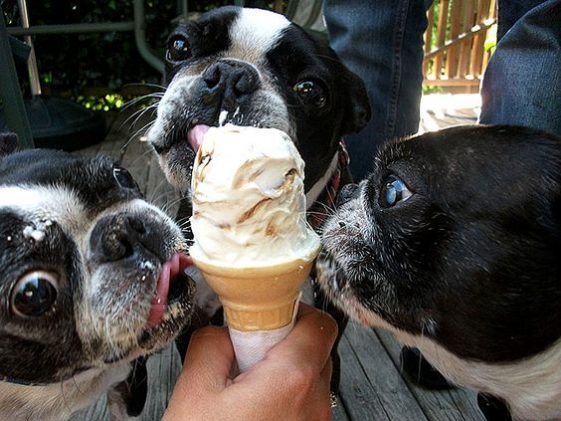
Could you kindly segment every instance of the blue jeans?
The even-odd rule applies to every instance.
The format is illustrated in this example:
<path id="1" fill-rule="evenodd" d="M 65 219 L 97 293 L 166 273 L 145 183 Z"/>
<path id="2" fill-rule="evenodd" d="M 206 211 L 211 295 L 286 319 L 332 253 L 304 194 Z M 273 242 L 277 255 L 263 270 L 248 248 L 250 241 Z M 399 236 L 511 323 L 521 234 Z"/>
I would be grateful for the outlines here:
<path id="1" fill-rule="evenodd" d="M 480 123 L 489 124 L 510 124 L 527 126 L 561 134 L 561 0 L 538 1 L 534 0 L 499 0 L 499 42 L 485 72 L 481 88 L 482 104 Z"/>
<path id="2" fill-rule="evenodd" d="M 346 65 L 364 80 L 372 108 L 372 120 L 361 132 L 347 137 L 347 146 L 351 159 L 351 171 L 355 180 L 363 179 L 371 170 L 374 157 L 379 145 L 387 139 L 416 133 L 419 127 L 423 55 L 423 35 L 427 27 L 426 12 L 433 0 L 324 0 L 324 12 L 331 45 Z"/>
<path id="3" fill-rule="evenodd" d="M 427 25 L 426 12 L 433 0 L 378 0 L 374 1 L 354 0 L 324 0 L 324 11 L 331 45 L 346 65 L 364 80 L 370 100 L 373 117 L 367 127 L 357 134 L 346 137 L 348 147 L 351 158 L 351 171 L 356 181 L 360 180 L 371 170 L 373 159 L 379 145 L 387 139 L 417 133 L 419 124 L 422 77 L 423 43 L 423 35 Z"/>
<path id="4" fill-rule="evenodd" d="M 379 145 L 387 139 L 413 134 L 418 130 L 422 81 L 423 35 L 427 25 L 426 12 L 433 0 L 324 0 L 325 16 L 332 46 L 345 63 L 365 81 L 373 112 L 373 119 L 363 131 L 346 139 L 351 157 L 351 170 L 356 181 L 362 179 L 371 169 L 374 156 Z M 561 134 L 561 0 L 501 0 L 499 10 L 499 42 L 495 53 L 489 63 L 482 86 L 482 106 L 481 123 L 505 123 L 531 126 Z"/>

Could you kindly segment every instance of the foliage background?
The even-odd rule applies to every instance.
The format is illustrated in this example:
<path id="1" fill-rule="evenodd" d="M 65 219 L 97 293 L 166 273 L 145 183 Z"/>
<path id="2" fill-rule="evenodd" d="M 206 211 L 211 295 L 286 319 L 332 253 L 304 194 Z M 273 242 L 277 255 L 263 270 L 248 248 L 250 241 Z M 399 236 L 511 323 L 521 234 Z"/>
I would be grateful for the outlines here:
<path id="1" fill-rule="evenodd" d="M 132 32 L 111 33 L 46 35 L 34 36 L 34 42 L 43 91 L 48 94 L 54 94 L 76 98 L 93 96 L 102 97 L 108 92 L 119 91 L 128 84 L 148 83 L 161 84 L 160 75 L 142 59 L 137 50 Z M 133 0 L 111 0 L 95 1 L 73 0 L 28 0 L 30 25 L 33 25 L 131 21 L 133 17 Z M 147 0 L 145 4 L 147 41 L 157 56 L 163 57 L 164 44 L 178 14 L 178 6 L 176 1 L 164 0 Z M 16 0 L 0 0 L 8 26 L 21 25 Z M 233 2 L 225 0 L 189 1 L 189 11 L 204 11 Z M 24 67 L 19 69 L 21 85 L 27 90 L 27 72 Z"/>
<path id="2" fill-rule="evenodd" d="M 137 84 L 161 84 L 161 75 L 143 60 L 137 50 L 132 32 L 111 33 L 44 35 L 34 37 L 34 41 L 43 91 L 47 94 L 74 98 L 89 108 L 100 110 L 119 108 L 126 99 L 145 93 L 148 88 L 140 89 Z M 132 21 L 133 17 L 133 0 L 27 0 L 31 25 Z M 169 33 L 174 27 L 179 11 L 178 0 L 145 0 L 147 42 L 156 56 L 163 57 L 165 42 Z M 0 4 L 9 26 L 21 25 L 16 0 L 0 0 Z M 203 12 L 227 4 L 232 4 L 234 0 L 212 0 L 198 1 L 190 0 L 188 12 Z M 432 44 L 436 43 L 436 32 L 441 0 L 435 0 Z M 21 65 L 19 71 L 21 87 L 28 93 L 27 69 Z M 253 7 L 272 7 L 272 1 L 252 0 L 245 3 Z M 424 85 L 424 93 L 440 92 L 442 88 Z M 487 50 L 494 50 L 495 43 L 492 39 L 485 44 Z M 447 21 L 447 31 L 451 24 Z"/>

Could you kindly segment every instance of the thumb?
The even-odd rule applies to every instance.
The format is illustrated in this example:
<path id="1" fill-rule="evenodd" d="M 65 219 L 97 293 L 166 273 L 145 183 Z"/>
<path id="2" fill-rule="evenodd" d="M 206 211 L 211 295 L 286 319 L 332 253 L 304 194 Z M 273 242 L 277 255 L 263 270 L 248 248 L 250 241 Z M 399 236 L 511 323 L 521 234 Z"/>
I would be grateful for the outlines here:
<path id="1" fill-rule="evenodd" d="M 234 354 L 231 342 L 226 328 L 206 327 L 196 331 L 192 336 L 185 359 L 184 367 L 176 383 L 163 420 L 170 420 L 199 419 L 212 419 L 205 415 L 205 411 L 212 410 L 216 404 L 218 395 L 230 383 L 229 374 L 234 361 Z"/>
<path id="2" fill-rule="evenodd" d="M 217 393 L 223 390 L 230 382 L 229 375 L 235 360 L 233 348 L 228 333 L 227 328 L 213 327 L 206 327 L 196 331 L 191 338 L 186 355 L 182 372 L 175 387 L 186 387 L 190 393 L 194 393 L 201 392 L 205 393 L 212 392 Z"/>

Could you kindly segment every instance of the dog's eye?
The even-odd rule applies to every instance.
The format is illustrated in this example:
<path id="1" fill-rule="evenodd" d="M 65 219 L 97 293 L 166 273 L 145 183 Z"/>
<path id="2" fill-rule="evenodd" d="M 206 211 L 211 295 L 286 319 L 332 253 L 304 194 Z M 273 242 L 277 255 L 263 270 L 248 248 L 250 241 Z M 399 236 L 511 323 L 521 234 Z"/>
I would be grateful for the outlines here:
<path id="1" fill-rule="evenodd" d="M 180 62 L 189 59 L 192 55 L 191 49 L 187 40 L 183 35 L 175 35 L 170 39 L 168 43 L 166 55 L 166 59 L 171 62 Z"/>
<path id="2" fill-rule="evenodd" d="M 12 295 L 12 308 L 14 313 L 19 316 L 26 317 L 38 317 L 43 315 L 49 311 L 54 305 L 57 297 L 58 283 L 58 276 L 53 273 L 41 271 L 35 271 L 27 274 L 20 279 L 15 286 Z"/>
<path id="3" fill-rule="evenodd" d="M 388 177 L 385 181 L 380 193 L 380 205 L 384 208 L 388 208 L 393 206 L 397 204 L 398 202 L 407 200 L 413 193 L 408 189 L 406 185 L 402 180 L 397 177 L 392 175 Z"/>
<path id="4" fill-rule="evenodd" d="M 305 104 L 318 108 L 322 108 L 326 105 L 327 99 L 323 88 L 317 82 L 310 80 L 304 80 L 306 81 L 301 81 L 294 85 L 293 90 Z"/>
<path id="5" fill-rule="evenodd" d="M 113 169 L 113 177 L 121 187 L 128 189 L 138 189 L 138 186 L 131 174 L 125 169 L 116 165 Z"/>

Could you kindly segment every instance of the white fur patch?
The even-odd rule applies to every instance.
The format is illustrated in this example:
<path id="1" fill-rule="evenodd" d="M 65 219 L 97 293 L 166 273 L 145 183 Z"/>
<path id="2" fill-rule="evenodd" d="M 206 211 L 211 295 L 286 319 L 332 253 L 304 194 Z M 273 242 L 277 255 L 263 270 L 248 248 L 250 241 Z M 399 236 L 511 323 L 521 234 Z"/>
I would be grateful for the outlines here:
<path id="1" fill-rule="evenodd" d="M 35 225 L 26 227 L 25 236 L 39 241 L 44 238 L 44 228 L 50 226 L 53 221 L 63 222 L 66 229 L 73 234 L 77 234 L 83 227 L 88 225 L 85 219 L 85 212 L 79 197 L 71 189 L 60 186 L 27 186 L 12 186 L 0 187 L 0 209 L 6 208 L 15 210 L 17 214 L 25 217 Z"/>
<path id="2" fill-rule="evenodd" d="M 561 419 L 561 342 L 558 342 L 545 351 L 531 358 L 514 363 L 494 364 L 465 360 L 449 352 L 431 340 L 401 333 L 396 335 L 400 341 L 419 348 L 427 360 L 448 378 L 457 384 L 503 398 L 509 405 L 513 419 L 530 420 L 544 420 Z"/>
<path id="3" fill-rule="evenodd" d="M 307 207 L 310 208 L 314 203 L 323 191 L 330 181 L 330 180 L 338 165 L 339 153 L 336 153 L 331 162 L 325 174 L 311 188 L 306 195 L 306 199 Z"/>
<path id="4" fill-rule="evenodd" d="M 352 313 L 353 317 L 370 326 L 378 326 L 391 332 L 402 343 L 408 346 L 416 347 L 422 352 L 423 356 L 447 378 L 458 385 L 500 397 L 508 403 L 512 417 L 517 420 L 561 420 L 561 340 L 543 352 L 530 358 L 518 362 L 493 364 L 463 359 L 445 349 L 434 341 L 424 336 L 413 335 L 395 328 L 357 303 L 355 298 L 346 296 L 340 300 L 341 304 Z"/>
<path id="5" fill-rule="evenodd" d="M 274 47 L 281 37 L 283 32 L 291 23 L 283 15 L 259 9 L 254 9 L 244 8 L 241 12 L 231 27 L 229 33 L 231 41 L 231 47 L 226 54 L 241 60 L 247 61 L 251 63 L 256 63 L 264 59 L 266 53 Z"/>
<path id="6" fill-rule="evenodd" d="M 74 412 L 87 407 L 99 399 L 109 388 L 126 379 L 130 370 L 130 364 L 126 362 L 112 366 L 106 370 L 92 369 L 77 375 L 63 382 L 42 386 L 28 386 L 4 382 L 0 382 L 0 420 L 65 420 Z"/>
<path id="7" fill-rule="evenodd" d="M 561 420 L 561 339 L 543 352 L 532 357 L 515 362 L 491 364 L 479 361 L 462 359 L 426 336 L 414 335 L 396 328 L 360 304 L 348 287 L 330 296 L 345 312 L 368 328 L 369 326 L 382 328 L 392 333 L 398 341 L 405 345 L 418 348 L 426 359 L 441 373 L 455 384 L 502 398 L 507 402 L 513 419 L 518 420 Z M 321 283 L 326 280 L 320 278 Z"/>

